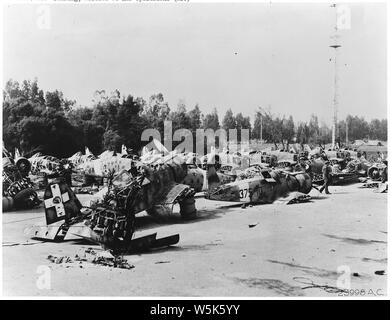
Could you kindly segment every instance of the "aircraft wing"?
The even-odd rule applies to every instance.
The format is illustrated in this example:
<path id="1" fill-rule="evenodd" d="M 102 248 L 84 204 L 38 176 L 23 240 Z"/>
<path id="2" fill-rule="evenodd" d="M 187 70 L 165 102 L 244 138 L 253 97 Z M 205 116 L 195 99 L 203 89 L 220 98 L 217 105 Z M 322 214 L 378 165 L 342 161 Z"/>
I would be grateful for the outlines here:
<path id="1" fill-rule="evenodd" d="M 162 197 L 154 204 L 157 205 L 171 205 L 195 193 L 194 190 L 187 185 L 175 183 L 171 183 L 166 187 Z"/>

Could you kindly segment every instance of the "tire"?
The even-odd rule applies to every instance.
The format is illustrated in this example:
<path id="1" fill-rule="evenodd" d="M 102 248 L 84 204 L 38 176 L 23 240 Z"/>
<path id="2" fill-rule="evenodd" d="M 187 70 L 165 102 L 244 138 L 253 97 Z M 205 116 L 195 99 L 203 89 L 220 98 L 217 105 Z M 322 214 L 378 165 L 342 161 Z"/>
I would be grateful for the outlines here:
<path id="1" fill-rule="evenodd" d="M 3 212 L 10 211 L 14 208 L 14 199 L 11 197 L 3 197 L 2 202 L 2 208 Z"/>
<path id="2" fill-rule="evenodd" d="M 195 205 L 195 199 L 193 198 L 187 198 L 180 202 L 180 212 L 182 219 L 189 220 L 195 219 L 197 216 L 197 211 Z"/>
<path id="3" fill-rule="evenodd" d="M 39 203 L 38 196 L 36 192 L 31 188 L 28 188 L 21 191 L 15 195 L 14 200 L 14 205 L 16 209 L 30 209 L 32 208 Z"/>

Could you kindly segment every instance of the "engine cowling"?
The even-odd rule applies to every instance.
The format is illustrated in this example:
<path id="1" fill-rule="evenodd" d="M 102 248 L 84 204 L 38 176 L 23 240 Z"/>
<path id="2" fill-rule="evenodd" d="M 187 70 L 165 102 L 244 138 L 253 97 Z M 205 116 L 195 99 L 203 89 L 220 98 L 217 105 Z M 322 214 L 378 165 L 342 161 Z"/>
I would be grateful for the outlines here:
<path id="1" fill-rule="evenodd" d="M 312 187 L 312 180 L 309 174 L 305 173 L 300 173 L 295 176 L 295 177 L 299 184 L 299 188 L 298 191 L 303 193 L 307 194 L 311 191 Z"/>
<path id="2" fill-rule="evenodd" d="M 380 180 L 383 172 L 385 170 L 386 166 L 387 165 L 383 164 L 379 163 L 381 164 L 375 164 L 368 169 L 367 174 L 370 179 L 375 180 Z"/>
<path id="3" fill-rule="evenodd" d="M 22 157 L 20 157 L 16 159 L 15 164 L 19 171 L 27 174 L 31 169 L 31 165 L 30 161 L 26 158 Z"/>

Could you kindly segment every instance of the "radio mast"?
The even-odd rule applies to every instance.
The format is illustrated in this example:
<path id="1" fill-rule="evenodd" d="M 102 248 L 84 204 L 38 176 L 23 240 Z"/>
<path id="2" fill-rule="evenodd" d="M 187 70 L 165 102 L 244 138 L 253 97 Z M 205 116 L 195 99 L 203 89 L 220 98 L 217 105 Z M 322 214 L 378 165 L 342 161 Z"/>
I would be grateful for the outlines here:
<path id="1" fill-rule="evenodd" d="M 333 106 L 332 129 L 332 150 L 335 149 L 337 132 L 337 123 L 338 103 L 338 90 L 339 92 L 338 83 L 339 79 L 338 78 L 338 65 L 337 63 L 339 50 L 338 50 L 341 46 L 338 42 L 339 34 L 338 36 L 337 17 L 337 9 L 336 4 L 334 4 L 330 6 L 335 8 L 335 20 L 334 35 L 330 38 L 333 38 L 333 44 L 329 46 L 334 49 L 335 54 L 334 55 L 334 91 Z"/>

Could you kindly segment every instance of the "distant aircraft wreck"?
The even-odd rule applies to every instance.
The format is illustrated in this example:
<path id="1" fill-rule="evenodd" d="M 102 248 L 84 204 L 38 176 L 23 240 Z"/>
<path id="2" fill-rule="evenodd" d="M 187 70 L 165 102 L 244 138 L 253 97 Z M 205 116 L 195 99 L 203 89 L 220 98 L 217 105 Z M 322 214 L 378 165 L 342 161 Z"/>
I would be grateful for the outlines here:
<path id="1" fill-rule="evenodd" d="M 212 200 L 239 202 L 250 204 L 267 203 L 272 203 L 277 199 L 286 196 L 291 192 L 299 192 L 295 195 L 307 194 L 311 191 L 312 185 L 312 181 L 310 175 L 306 173 L 300 172 L 293 173 L 279 170 L 265 169 L 259 169 L 259 171 L 255 173 L 250 177 L 239 180 L 218 186 L 212 189 L 206 194 L 206 198 Z M 217 175 L 214 175 L 214 183 L 218 184 L 219 180 Z"/>

